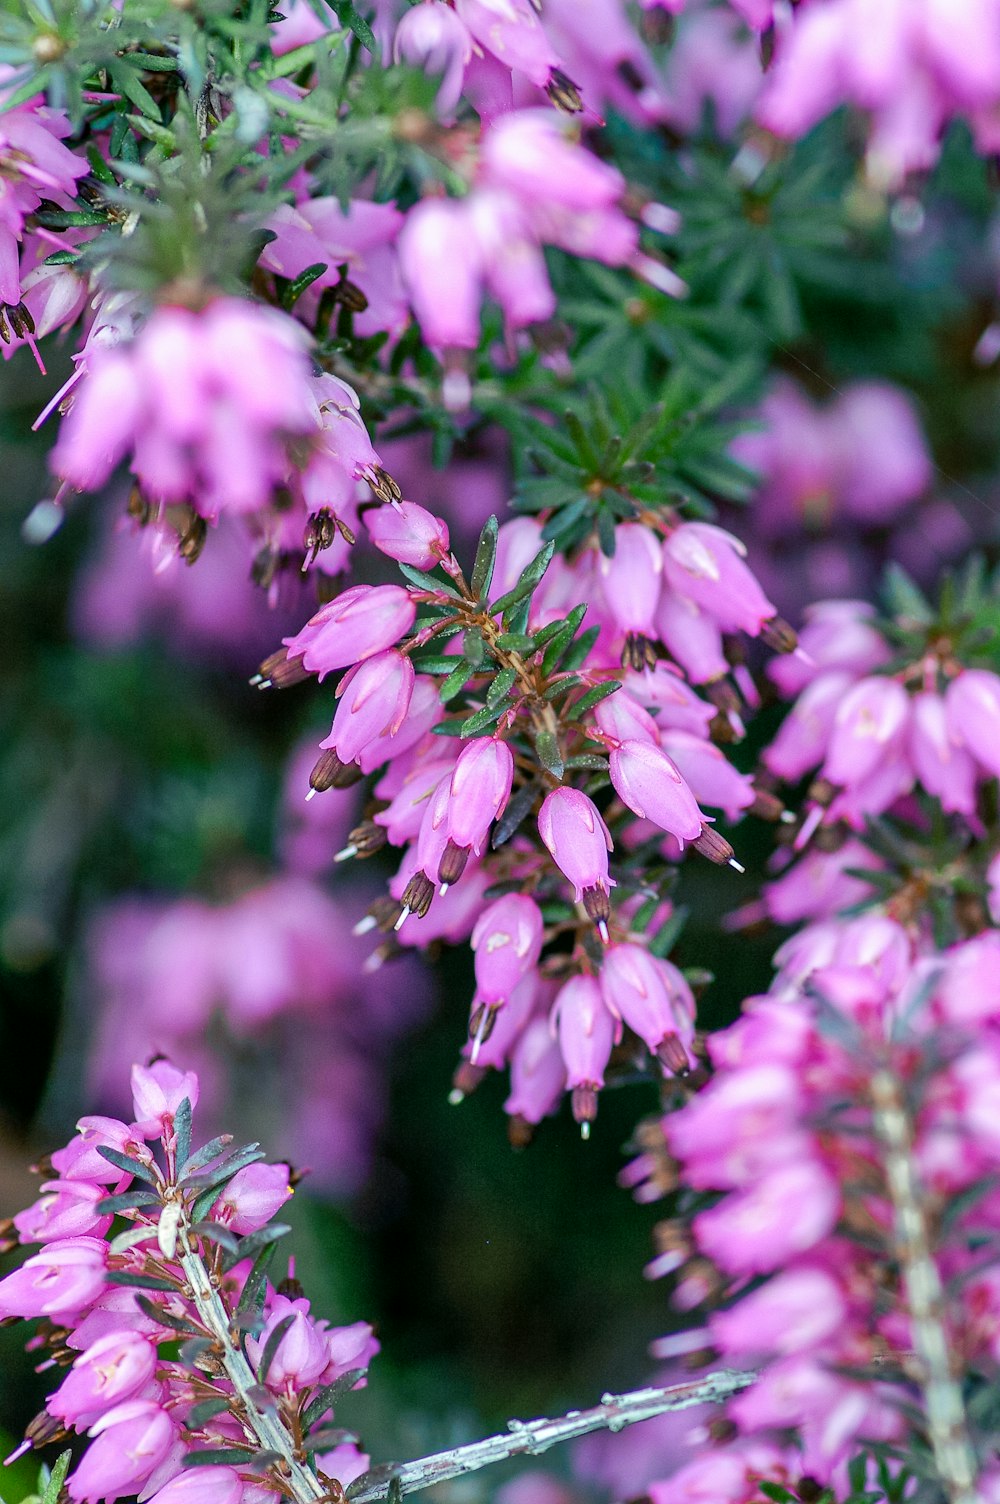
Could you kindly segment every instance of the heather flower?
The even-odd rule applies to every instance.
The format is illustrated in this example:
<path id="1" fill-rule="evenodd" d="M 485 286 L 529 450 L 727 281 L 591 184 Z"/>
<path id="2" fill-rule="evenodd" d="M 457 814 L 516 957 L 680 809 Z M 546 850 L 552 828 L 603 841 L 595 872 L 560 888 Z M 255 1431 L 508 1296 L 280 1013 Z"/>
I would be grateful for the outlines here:
<path id="1" fill-rule="evenodd" d="M 705 822 L 692 793 L 677 767 L 661 749 L 643 741 L 627 740 L 610 752 L 610 777 L 616 791 L 625 804 L 641 818 L 648 818 L 675 837 L 681 844 L 699 839 Z"/>
<path id="2" fill-rule="evenodd" d="M 535 1125 L 555 1110 L 566 1087 L 566 1070 L 561 1045 L 553 1038 L 551 1028 L 544 1018 L 534 1018 L 520 1033 L 510 1057 L 510 1092 L 504 1104 L 504 1111 L 514 1119 L 522 1120 L 529 1125 Z"/>
<path id="3" fill-rule="evenodd" d="M 156 1349 L 146 1337 L 124 1329 L 120 1332 L 111 1332 L 90 1344 L 75 1360 L 71 1370 L 56 1392 L 46 1403 L 47 1411 L 79 1431 L 86 1430 L 105 1412 L 146 1388 L 156 1369 Z"/>
<path id="4" fill-rule="evenodd" d="M 591 800 L 579 790 L 569 787 L 560 787 L 546 796 L 538 815 L 538 828 L 541 838 L 559 869 L 573 886 L 575 901 L 584 903 L 596 923 L 607 922 L 610 887 L 615 885 L 608 872 L 608 854 L 614 846 L 605 822 Z"/>
<path id="5" fill-rule="evenodd" d="M 823 769 L 824 775 L 834 784 L 856 784 L 875 771 L 897 743 L 903 741 L 909 718 L 909 699 L 904 688 L 896 680 L 872 677 L 860 680 L 841 700 L 833 719 Z"/>
<path id="6" fill-rule="evenodd" d="M 94 1302 L 103 1289 L 106 1266 L 106 1244 L 99 1238 L 90 1235 L 58 1240 L 38 1254 L 31 1257 L 18 1269 L 0 1281 L 0 1318 L 48 1316 L 59 1322 L 67 1323 Z"/>
<path id="7" fill-rule="evenodd" d="M 256 1231 L 267 1224 L 292 1194 L 288 1164 L 252 1164 L 241 1169 L 230 1179 L 213 1209 L 213 1217 L 236 1233 L 243 1235 Z"/>
<path id="8" fill-rule="evenodd" d="M 118 1498 L 138 1493 L 142 1486 L 168 1454 L 175 1440 L 175 1427 L 171 1417 L 156 1401 L 132 1400 L 124 1403 L 105 1413 L 90 1429 L 91 1443 L 66 1485 L 69 1496 L 80 1504 L 113 1504 Z"/>
<path id="9" fill-rule="evenodd" d="M 653 1054 L 658 1054 L 668 1069 L 683 1074 L 689 1063 L 686 1051 L 693 1037 L 694 1001 L 686 982 L 675 968 L 653 956 L 643 946 L 628 943 L 609 946 L 604 956 L 600 976 L 601 993 L 607 1008 L 637 1034 Z"/>
<path id="10" fill-rule="evenodd" d="M 63 111 L 48 109 L 36 99 L 21 103 L 4 111 L 0 131 L 0 163 L 3 169 L 4 190 L 0 200 L 0 305 L 16 310 L 23 296 L 19 267 L 19 246 L 22 240 L 26 220 L 46 199 L 69 209 L 76 196 L 76 181 L 88 173 L 88 164 L 64 145 L 62 139 L 70 133 L 70 124 Z"/>
<path id="11" fill-rule="evenodd" d="M 598 981 L 590 976 L 578 975 L 563 984 L 556 998 L 552 1015 L 566 1070 L 566 1085 L 572 1092 L 573 1115 L 586 1135 L 597 1111 L 596 1093 L 604 1086 L 604 1073 L 617 1033 L 615 1020 L 604 1003 Z"/>
<path id="12" fill-rule="evenodd" d="M 505 742 L 495 738 L 482 738 L 465 747 L 459 755 L 451 776 L 449 789 L 448 840 L 458 849 L 479 855 L 491 826 L 506 806 L 512 787 L 514 768 L 513 754 Z"/>
<path id="13" fill-rule="evenodd" d="M 380 738 L 394 736 L 402 726 L 410 704 L 415 676 L 410 659 L 394 649 L 380 652 L 351 670 L 337 687 L 339 701 L 330 735 L 319 746 L 334 750 L 343 764 L 354 762 Z"/>
<path id="14" fill-rule="evenodd" d="M 540 910 L 532 899 L 522 894 L 510 894 L 496 900 L 483 910 L 472 931 L 472 947 L 475 954 L 475 968 L 478 1000 L 493 1007 L 505 1002 L 519 982 L 535 967 L 541 951 L 544 925 Z"/>
<path id="15" fill-rule="evenodd" d="M 403 588 L 393 585 L 370 586 L 361 584 L 350 587 L 321 608 L 294 637 L 283 639 L 290 659 L 301 658 L 303 666 L 322 680 L 329 672 L 361 662 L 391 647 L 410 630 L 415 619 L 416 607 L 411 595 Z"/>
<path id="16" fill-rule="evenodd" d="M 957 676 L 948 687 L 945 698 L 945 711 L 948 730 L 952 739 L 969 750 L 978 761 L 994 776 L 1000 773 L 1000 677 L 987 670 L 967 669 Z"/>
<path id="17" fill-rule="evenodd" d="M 663 544 L 663 564 L 665 580 L 674 589 L 710 614 L 725 631 L 742 631 L 751 636 L 759 635 L 764 625 L 776 616 L 776 608 L 769 602 L 743 559 L 745 548 L 734 536 L 713 525 L 702 523 L 683 523 L 668 535 Z"/>
<path id="18" fill-rule="evenodd" d="M 311 391 L 305 336 L 286 315 L 238 299 L 221 297 L 199 312 L 177 306 L 158 307 L 132 343 L 94 349 L 51 458 L 55 472 L 79 490 L 99 490 L 122 459 L 129 457 L 132 470 L 148 495 L 162 501 L 188 500 L 203 515 L 213 519 L 221 509 L 246 512 L 263 508 L 290 468 L 284 441 L 294 435 L 306 437 L 317 430 L 316 409 Z"/>
<path id="19" fill-rule="evenodd" d="M 235 1469 L 222 1465 L 208 1465 L 181 1472 L 166 1483 L 150 1497 L 149 1504 L 186 1504 L 239 1504 L 244 1494 L 244 1485 Z"/>
<path id="20" fill-rule="evenodd" d="M 554 72 L 559 72 L 561 61 L 550 45 L 542 22 L 529 0 L 456 0 L 456 10 L 472 38 L 504 66 L 521 72 L 533 83 L 542 88 L 548 85 Z"/>
<path id="21" fill-rule="evenodd" d="M 394 505 L 367 510 L 364 516 L 365 526 L 376 547 L 390 558 L 423 570 L 428 570 L 448 558 L 449 534 L 445 521 L 412 502 L 402 500 Z M 418 7 L 407 14 L 414 14 Z"/>
<path id="22" fill-rule="evenodd" d="M 403 13 L 396 28 L 393 44 L 393 60 L 422 68 L 426 73 L 442 78 L 436 101 L 438 113 L 446 121 L 453 118 L 462 90 L 466 67 L 472 56 L 472 38 L 463 18 L 441 0 L 423 0 Z"/>

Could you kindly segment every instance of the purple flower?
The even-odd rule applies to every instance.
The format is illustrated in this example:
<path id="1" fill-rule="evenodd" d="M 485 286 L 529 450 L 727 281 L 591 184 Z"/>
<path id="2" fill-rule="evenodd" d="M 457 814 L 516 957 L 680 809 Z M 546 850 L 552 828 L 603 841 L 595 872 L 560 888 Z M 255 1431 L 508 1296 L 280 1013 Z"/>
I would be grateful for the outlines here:
<path id="1" fill-rule="evenodd" d="M 449 531 L 444 521 L 415 503 L 401 501 L 392 505 L 370 509 L 364 513 L 364 523 L 376 547 L 390 558 L 423 570 L 429 570 L 447 557 L 449 546 Z"/>
<path id="2" fill-rule="evenodd" d="M 450 800 L 448 818 L 448 837 L 456 846 L 479 855 L 491 825 L 505 808 L 511 792 L 514 769 L 513 755 L 507 743 L 497 738 L 480 738 L 465 746 L 459 756 L 450 779 Z"/>
<path id="3" fill-rule="evenodd" d="M 442 78 L 436 103 L 439 116 L 447 122 L 453 118 L 462 90 L 466 67 L 472 57 L 472 39 L 464 20 L 442 0 L 424 0 L 406 11 L 399 20 L 393 42 L 393 60 L 421 68 L 428 74 Z"/>
<path id="4" fill-rule="evenodd" d="M 90 1345 L 74 1362 L 71 1371 L 45 1406 L 49 1412 L 77 1430 L 86 1430 L 103 1414 L 143 1389 L 153 1377 L 157 1361 L 157 1350 L 146 1338 L 128 1330 L 110 1332 Z"/>
<path id="5" fill-rule="evenodd" d="M 834 716 L 822 772 L 835 785 L 851 785 L 859 783 L 876 770 L 905 735 L 910 713 L 909 698 L 901 683 L 885 677 L 864 678 L 842 697 Z"/>
<path id="6" fill-rule="evenodd" d="M 107 1244 L 99 1238 L 84 1236 L 55 1242 L 29 1259 L 18 1269 L 0 1281 L 0 1318 L 48 1316 L 65 1323 L 79 1315 L 100 1296 L 105 1287 Z"/>
<path id="7" fill-rule="evenodd" d="M 968 749 L 991 774 L 1000 776 L 1000 677 L 987 670 L 967 669 L 957 676 L 948 687 L 945 698 L 947 726 L 952 739 Z"/>
<path id="8" fill-rule="evenodd" d="M 319 1381 L 329 1361 L 329 1354 L 322 1327 L 311 1317 L 309 1301 L 303 1298 L 293 1299 L 275 1294 L 270 1303 L 267 1319 L 259 1337 L 248 1337 L 246 1343 L 248 1357 L 255 1366 L 259 1364 L 269 1339 L 279 1324 L 289 1318 L 289 1323 L 273 1352 L 265 1380 L 267 1387 L 276 1393 L 306 1387 Z"/>
<path id="9" fill-rule="evenodd" d="M 776 615 L 776 610 L 743 560 L 745 548 L 734 536 L 713 525 L 704 523 L 683 523 L 665 538 L 663 549 L 664 573 L 669 585 L 711 615 L 725 631 L 741 631 L 756 637 L 764 624 Z"/>
<path id="10" fill-rule="evenodd" d="M 172 1131 L 173 1119 L 182 1100 L 187 1099 L 193 1109 L 198 1104 L 199 1082 L 194 1072 L 183 1072 L 164 1059 L 154 1061 L 149 1067 L 133 1066 L 131 1076 L 136 1131 L 148 1140 Z"/>
<path id="11" fill-rule="evenodd" d="M 552 1017 L 566 1069 L 566 1084 L 571 1089 L 574 1118 L 582 1124 L 589 1124 L 596 1114 L 596 1093 L 604 1086 L 604 1071 L 619 1029 L 603 1000 L 599 983 L 592 976 L 576 975 L 563 985 L 556 997 Z"/>
<path id="12" fill-rule="evenodd" d="M 321 608 L 295 636 L 283 639 L 290 658 L 301 657 L 304 667 L 322 680 L 330 672 L 365 660 L 391 647 L 411 629 L 416 615 L 416 604 L 407 590 L 395 585 L 372 586 L 360 584 L 349 588 Z"/>
<path id="13" fill-rule="evenodd" d="M 538 831 L 555 864 L 573 886 L 575 901 L 584 903 L 595 922 L 607 924 L 609 888 L 616 883 L 609 877 L 608 854 L 614 846 L 605 822 L 593 802 L 580 790 L 570 787 L 559 787 L 546 796 L 538 815 Z"/>
<path id="14" fill-rule="evenodd" d="M 492 1007 L 504 1003 L 519 983 L 538 963 L 544 936 L 544 923 L 541 912 L 534 900 L 522 894 L 508 894 L 489 904 L 481 913 L 472 931 L 471 942 L 475 957 L 475 970 L 478 1000 Z"/>
<path id="15" fill-rule="evenodd" d="M 206 1465 L 182 1471 L 172 1478 L 147 1500 L 147 1504 L 240 1504 L 244 1491 L 244 1485 L 236 1471 L 231 1467 L 220 1465 Z"/>
<path id="16" fill-rule="evenodd" d="M 604 956 L 600 978 L 601 993 L 608 1010 L 637 1034 L 654 1054 L 659 1052 L 666 1036 L 671 1035 L 678 1042 L 673 1051 L 663 1057 L 666 1064 L 683 1056 L 693 1037 L 694 1002 L 687 984 L 679 972 L 653 956 L 642 946 L 632 943 L 610 945 Z"/>
<path id="17" fill-rule="evenodd" d="M 266 1225 L 293 1193 L 289 1180 L 289 1165 L 254 1163 L 239 1170 L 227 1184 L 209 1214 L 213 1220 L 220 1222 L 239 1235 L 249 1234 Z"/>
<path id="18" fill-rule="evenodd" d="M 413 666 L 409 658 L 394 648 L 377 654 L 350 671 L 342 680 L 337 691 L 339 701 L 330 735 L 319 746 L 334 750 L 344 764 L 354 762 L 379 739 L 393 736 L 399 732 L 409 708 L 415 677 Z"/>
<path id="19" fill-rule="evenodd" d="M 626 805 L 641 818 L 648 818 L 682 843 L 698 840 L 705 822 L 694 796 L 677 767 L 662 749 L 641 741 L 630 740 L 613 749 L 610 758 L 610 777 L 615 790 Z"/>
<path id="20" fill-rule="evenodd" d="M 79 1504 L 112 1504 L 119 1498 L 138 1493 L 142 1485 L 166 1457 L 176 1438 L 175 1425 L 170 1415 L 155 1401 L 129 1400 L 106 1413 L 90 1429 L 91 1443 L 66 1485 L 70 1497 Z"/>
<path id="21" fill-rule="evenodd" d="M 510 1054 L 510 1092 L 504 1104 L 505 1113 L 535 1125 L 557 1108 L 566 1086 L 566 1068 L 560 1043 L 553 1036 L 549 1023 L 543 1018 L 534 1018 L 523 1028 Z M 484 1059 L 485 1047 L 479 1058 Z"/>

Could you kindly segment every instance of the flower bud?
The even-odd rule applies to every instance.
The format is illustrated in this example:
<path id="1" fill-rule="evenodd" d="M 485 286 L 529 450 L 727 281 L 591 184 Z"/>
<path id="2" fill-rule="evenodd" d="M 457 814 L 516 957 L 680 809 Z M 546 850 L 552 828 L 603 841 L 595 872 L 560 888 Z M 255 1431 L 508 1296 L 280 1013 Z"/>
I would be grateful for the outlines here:
<path id="1" fill-rule="evenodd" d="M 182 1100 L 187 1099 L 193 1109 L 197 1105 L 199 1092 L 198 1077 L 192 1072 L 182 1072 L 165 1059 L 158 1059 L 148 1067 L 132 1066 L 131 1081 L 136 1131 L 147 1139 L 158 1137 L 172 1130 L 174 1116 Z"/>
<path id="2" fill-rule="evenodd" d="M 480 738 L 466 745 L 458 757 L 450 782 L 450 800 L 448 818 L 448 835 L 457 847 L 471 849 L 476 856 L 480 853 L 490 827 L 506 806 L 512 787 L 514 767 L 513 755 L 507 743 L 496 738 Z"/>
<path id="3" fill-rule="evenodd" d="M 364 522 L 376 547 L 390 558 L 422 570 L 429 570 L 447 556 L 449 545 L 449 531 L 444 521 L 415 503 L 400 500 L 397 504 L 370 509 L 364 513 Z M 410 16 L 427 7 L 413 7 L 406 15 Z M 455 14 L 442 5 L 441 9 L 450 15 Z"/>

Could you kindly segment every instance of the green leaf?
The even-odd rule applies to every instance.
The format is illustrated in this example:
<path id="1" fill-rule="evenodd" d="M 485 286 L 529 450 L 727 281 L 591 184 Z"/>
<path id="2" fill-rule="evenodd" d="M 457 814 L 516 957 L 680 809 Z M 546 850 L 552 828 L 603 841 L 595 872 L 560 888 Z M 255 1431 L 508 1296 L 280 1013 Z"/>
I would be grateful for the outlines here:
<path id="1" fill-rule="evenodd" d="M 934 620 L 934 613 L 930 604 L 919 588 L 904 570 L 897 563 L 890 563 L 885 572 L 884 592 L 891 611 L 895 615 L 910 619 L 921 626 L 928 625 Z"/>
<path id="2" fill-rule="evenodd" d="M 365 1376 L 366 1369 L 358 1368 L 350 1370 L 331 1383 L 320 1389 L 309 1405 L 303 1418 L 304 1425 L 307 1429 L 318 1421 L 328 1410 L 332 1411 L 337 1401 L 353 1389 L 356 1384 Z"/>
<path id="3" fill-rule="evenodd" d="M 351 30 L 365 48 L 374 56 L 379 52 L 377 40 L 369 24 L 359 13 L 351 0 L 328 0 L 342 26 Z"/>
<path id="4" fill-rule="evenodd" d="M 129 1156 L 108 1146 L 98 1145 L 98 1153 L 115 1167 L 142 1180 L 155 1187 L 158 1183 L 155 1171 Z"/>
<path id="5" fill-rule="evenodd" d="M 191 1321 L 166 1310 L 163 1306 L 152 1301 L 146 1296 L 139 1293 L 136 1297 L 136 1302 L 144 1313 L 151 1319 L 163 1326 L 182 1334 L 186 1337 L 200 1334 Z"/>
<path id="6" fill-rule="evenodd" d="M 615 680 L 609 680 L 592 688 L 563 713 L 563 719 L 572 722 L 581 718 L 586 712 L 611 695 L 621 689 L 623 681 Z"/>
<path id="7" fill-rule="evenodd" d="M 596 641 L 600 631 L 599 626 L 594 626 L 579 635 L 570 645 L 564 654 L 560 666 L 560 670 L 571 672 L 581 668 Z"/>
<path id="8" fill-rule="evenodd" d="M 491 730 L 497 723 L 503 714 L 505 707 L 499 706 L 491 707 L 487 706 L 473 714 L 465 721 L 461 731 L 461 738 L 467 739 L 479 736 Z"/>
<path id="9" fill-rule="evenodd" d="M 257 1378 L 259 1383 L 266 1384 L 268 1372 L 281 1342 L 296 1318 L 295 1313 L 291 1312 L 279 1320 L 270 1332 L 268 1336 L 261 1354 L 257 1370 Z"/>
<path id="10" fill-rule="evenodd" d="M 156 1192 L 151 1188 L 149 1190 L 132 1191 L 103 1198 L 94 1209 L 98 1216 L 116 1215 L 120 1212 L 129 1209 L 159 1204 L 159 1198 Z"/>
<path id="11" fill-rule="evenodd" d="M 72 1459 L 72 1454 L 69 1449 L 60 1454 L 54 1465 L 41 1495 L 40 1504 L 56 1504 L 65 1482 Z"/>
<path id="12" fill-rule="evenodd" d="M 245 1259 L 256 1259 L 261 1252 L 273 1247 L 277 1241 L 289 1234 L 292 1230 L 289 1224 L 271 1223 L 253 1233 L 239 1239 L 238 1248 L 235 1254 L 227 1253 L 223 1260 L 223 1270 L 227 1271 Z"/>
<path id="13" fill-rule="evenodd" d="M 476 600 L 483 599 L 488 591 L 492 578 L 495 564 L 499 526 L 496 515 L 491 515 L 482 529 L 478 542 L 470 583 L 472 593 Z"/>
<path id="14" fill-rule="evenodd" d="M 179 1104 L 174 1115 L 174 1131 L 176 1139 L 175 1154 L 177 1164 L 185 1164 L 190 1154 L 192 1126 L 192 1107 L 189 1097 L 184 1097 Z"/>
<path id="15" fill-rule="evenodd" d="M 220 1157 L 229 1147 L 233 1141 L 233 1134 L 223 1134 L 211 1140 L 181 1163 L 179 1174 L 182 1180 L 186 1179 L 207 1166 Z"/>
<path id="16" fill-rule="evenodd" d="M 536 645 L 534 638 L 527 634 L 512 632 L 507 632 L 499 635 L 497 639 L 497 645 L 503 652 L 515 652 L 522 655 L 531 653 L 535 651 Z"/>
<path id="17" fill-rule="evenodd" d="M 191 1451 L 187 1452 L 182 1461 L 182 1468 L 189 1469 L 201 1466 L 226 1465 L 233 1467 L 245 1467 L 247 1463 L 249 1448 L 216 1448 Z"/>
<path id="18" fill-rule="evenodd" d="M 445 581 L 401 562 L 398 566 L 404 577 L 421 590 L 443 594 L 456 599 L 461 599 L 460 593 Z"/>
<path id="19" fill-rule="evenodd" d="M 561 778 L 564 771 L 564 765 L 557 737 L 554 733 L 547 730 L 540 730 L 535 737 L 535 750 L 541 764 L 545 769 L 556 777 Z"/>
<path id="20" fill-rule="evenodd" d="M 554 542 L 549 542 L 522 571 L 517 582 L 513 588 L 490 605 L 490 609 L 493 614 L 500 614 L 532 593 L 540 582 L 546 571 L 554 554 L 555 546 Z"/>
<path id="21" fill-rule="evenodd" d="M 79 252 L 68 250 L 64 250 L 55 252 L 45 258 L 44 265 L 49 266 L 72 265 L 80 259 Z"/>
<path id="22" fill-rule="evenodd" d="M 439 697 L 442 703 L 447 703 L 458 695 L 464 688 L 466 684 L 475 674 L 475 669 L 463 659 L 459 659 L 457 665 L 439 688 Z"/>
<path id="23" fill-rule="evenodd" d="M 290 312 L 299 298 L 328 268 L 328 263 L 317 262 L 310 265 L 288 284 L 283 291 L 281 297 L 282 308 Z"/>
<path id="24" fill-rule="evenodd" d="M 162 124 L 161 112 L 155 100 L 142 83 L 137 73 L 128 66 L 119 64 L 108 69 L 114 88 L 132 102 L 145 118 Z"/>
<path id="25" fill-rule="evenodd" d="M 224 1396 L 216 1399 L 209 1399 L 194 1405 L 184 1418 L 183 1424 L 190 1430 L 198 1430 L 208 1421 L 228 1411 L 230 1407 L 230 1400 Z"/>
<path id="26" fill-rule="evenodd" d="M 143 1289 L 165 1292 L 176 1294 L 178 1290 L 177 1283 L 157 1276 L 134 1273 L 130 1271 L 110 1271 L 105 1276 L 105 1281 L 112 1284 Z"/>
<path id="27" fill-rule="evenodd" d="M 663 960 L 667 957 L 679 938 L 688 919 L 689 909 L 683 906 L 678 906 L 655 933 L 649 945 L 650 952 Z"/>
<path id="28" fill-rule="evenodd" d="M 508 802 L 501 817 L 496 823 L 491 841 L 491 849 L 498 849 L 509 841 L 530 813 L 539 792 L 537 784 L 532 781 L 516 789 Z"/>
<path id="29" fill-rule="evenodd" d="M 516 669 L 508 668 L 499 671 L 495 676 L 487 692 L 486 703 L 491 709 L 501 704 L 507 698 L 517 679 Z"/>
<path id="30" fill-rule="evenodd" d="M 238 1314 L 262 1310 L 266 1291 L 267 1273 L 275 1252 L 276 1245 L 272 1242 L 262 1249 L 254 1261 L 243 1287 L 237 1309 Z"/>

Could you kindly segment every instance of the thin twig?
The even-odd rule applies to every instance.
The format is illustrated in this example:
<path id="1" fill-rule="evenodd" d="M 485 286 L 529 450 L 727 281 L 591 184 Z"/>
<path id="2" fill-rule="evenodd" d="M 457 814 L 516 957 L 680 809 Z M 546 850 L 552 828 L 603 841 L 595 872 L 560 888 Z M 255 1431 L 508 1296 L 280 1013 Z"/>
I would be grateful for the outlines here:
<path id="1" fill-rule="evenodd" d="M 662 1388 L 649 1388 L 621 1395 L 606 1394 L 597 1406 L 556 1418 L 509 1422 L 509 1432 L 406 1463 L 379 1465 L 357 1479 L 346 1491 L 350 1504 L 372 1504 L 466 1475 L 481 1468 L 519 1455 L 538 1455 L 550 1447 L 601 1429 L 616 1431 L 670 1411 L 706 1403 L 718 1403 L 751 1385 L 758 1376 L 751 1371 L 719 1370 L 696 1382 Z"/>

